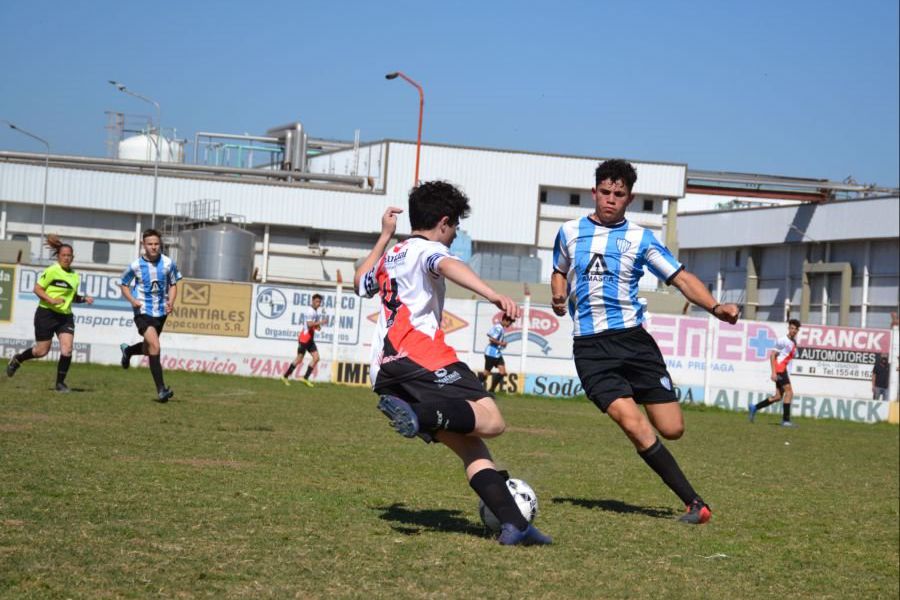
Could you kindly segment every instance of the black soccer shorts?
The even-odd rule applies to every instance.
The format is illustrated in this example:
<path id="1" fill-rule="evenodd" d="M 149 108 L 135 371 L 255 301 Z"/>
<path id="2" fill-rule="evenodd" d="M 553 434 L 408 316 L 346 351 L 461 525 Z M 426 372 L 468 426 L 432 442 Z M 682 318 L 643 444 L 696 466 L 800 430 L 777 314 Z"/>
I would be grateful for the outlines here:
<path id="1" fill-rule="evenodd" d="M 505 366 L 505 362 L 502 356 L 497 357 L 485 356 L 485 362 L 484 371 L 491 371 L 494 367 Z"/>
<path id="2" fill-rule="evenodd" d="M 168 314 L 160 317 L 154 317 L 139 313 L 135 313 L 134 318 L 134 322 L 139 332 L 139 334 L 143 336 L 148 328 L 154 328 L 158 335 L 162 333 Z"/>
<path id="3" fill-rule="evenodd" d="M 34 315 L 34 324 L 35 340 L 39 342 L 52 340 L 54 335 L 66 334 L 70 334 L 74 335 L 75 329 L 74 318 L 72 314 L 63 314 L 44 307 L 38 307 Z"/>
<path id="4" fill-rule="evenodd" d="M 666 368 L 662 355 L 654 339 L 642 326 L 609 331 L 594 335 L 575 337 L 573 345 L 576 369 L 587 397 L 605 414 L 613 401 L 619 398 L 632 397 L 637 404 L 647 404 L 676 402 L 677 398 L 673 389 L 672 379 Z"/>

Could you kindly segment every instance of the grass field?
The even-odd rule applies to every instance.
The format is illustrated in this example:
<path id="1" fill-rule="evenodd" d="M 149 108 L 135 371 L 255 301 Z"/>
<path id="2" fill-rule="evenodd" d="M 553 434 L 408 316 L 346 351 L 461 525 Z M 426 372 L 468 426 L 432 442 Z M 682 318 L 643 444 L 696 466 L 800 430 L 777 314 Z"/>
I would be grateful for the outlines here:
<path id="1" fill-rule="evenodd" d="M 54 365 L 28 362 L 15 377 L 0 383 L 0 598 L 353 598 L 883 598 L 898 598 L 900 570 L 899 428 L 801 419 L 797 430 L 779 428 L 775 416 L 763 415 L 751 426 L 743 414 L 689 407 L 685 438 L 668 444 L 693 483 L 713 508 L 713 520 L 702 528 L 677 524 L 680 502 L 639 459 L 618 428 L 587 401 L 501 396 L 499 402 L 510 428 L 491 445 L 498 463 L 536 488 L 540 502 L 539 527 L 556 539 L 553 547 L 505 549 L 486 536 L 477 515 L 477 499 L 465 483 L 459 464 L 446 448 L 399 438 L 375 408 L 376 398 L 368 389 L 321 385 L 313 389 L 269 380 L 169 372 L 176 398 L 166 406 L 153 402 L 148 370 L 75 365 L 69 375 L 70 395 L 51 393 Z"/>

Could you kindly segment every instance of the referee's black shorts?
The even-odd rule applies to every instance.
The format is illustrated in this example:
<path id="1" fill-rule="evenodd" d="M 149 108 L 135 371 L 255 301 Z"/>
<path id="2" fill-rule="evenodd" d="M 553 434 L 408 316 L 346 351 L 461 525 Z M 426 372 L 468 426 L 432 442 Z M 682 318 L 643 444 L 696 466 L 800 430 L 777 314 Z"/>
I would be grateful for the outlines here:
<path id="1" fill-rule="evenodd" d="M 67 334 L 74 335 L 75 330 L 75 326 L 73 314 L 63 314 L 44 307 L 38 307 L 35 312 L 34 317 L 34 324 L 35 340 L 39 342 L 52 340 L 54 335 Z"/>
<path id="2" fill-rule="evenodd" d="M 609 331 L 590 336 L 574 337 L 573 350 L 576 369 L 587 397 L 605 413 L 613 401 L 619 398 L 632 397 L 637 404 L 665 403 L 678 401 L 672 386 L 672 379 L 666 368 L 662 355 L 654 339 L 642 326 L 625 329 Z"/>
<path id="3" fill-rule="evenodd" d="M 154 317 L 139 313 L 135 313 L 134 318 L 134 322 L 139 332 L 139 334 L 143 336 L 148 328 L 154 328 L 158 335 L 162 333 L 168 314 L 160 317 Z"/>

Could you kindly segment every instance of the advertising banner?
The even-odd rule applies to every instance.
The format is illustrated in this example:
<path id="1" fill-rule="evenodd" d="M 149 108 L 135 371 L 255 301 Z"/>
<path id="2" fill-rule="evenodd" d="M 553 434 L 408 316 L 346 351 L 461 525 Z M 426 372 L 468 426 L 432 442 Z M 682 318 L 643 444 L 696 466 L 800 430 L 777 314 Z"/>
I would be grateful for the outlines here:
<path id="1" fill-rule="evenodd" d="M 303 309 L 311 305 L 313 295 L 317 293 L 324 297 L 321 307 L 328 321 L 315 335 L 317 345 L 331 344 L 336 330 L 338 334 L 338 343 L 344 345 L 355 345 L 359 343 L 361 304 L 360 298 L 353 293 L 352 289 L 344 290 L 339 301 L 336 291 L 259 284 L 255 286 L 254 315 L 254 336 L 259 339 L 296 341 L 304 322 Z"/>
<path id="2" fill-rule="evenodd" d="M 15 294 L 15 285 L 16 267 L 13 265 L 0 265 L 0 322 L 10 322 L 13 318 L 13 305 Z"/>
<path id="3" fill-rule="evenodd" d="M 183 279 L 178 285 L 179 290 L 172 313 L 167 317 L 166 332 L 232 337 L 250 337 L 250 310 L 253 285 L 248 283 L 226 283 L 187 279 Z"/>
<path id="4" fill-rule="evenodd" d="M 869 381 L 878 353 L 887 355 L 890 351 L 890 330 L 870 330 L 855 328 L 812 325 L 803 326 L 797 336 L 798 351 L 794 361 L 794 372 L 811 377 L 824 377 L 863 380 Z"/>

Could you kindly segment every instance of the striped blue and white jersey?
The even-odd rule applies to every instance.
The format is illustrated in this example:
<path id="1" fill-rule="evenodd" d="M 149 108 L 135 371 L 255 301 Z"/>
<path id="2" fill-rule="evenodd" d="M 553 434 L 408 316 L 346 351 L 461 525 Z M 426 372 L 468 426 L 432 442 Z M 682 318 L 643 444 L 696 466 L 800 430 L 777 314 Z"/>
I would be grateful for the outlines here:
<path id="1" fill-rule="evenodd" d="M 149 262 L 142 255 L 127 267 L 121 277 L 121 284 L 129 286 L 135 299 L 142 303 L 139 313 L 153 317 L 161 317 L 166 315 L 166 305 L 169 287 L 176 284 L 182 277 L 175 264 L 170 258 L 161 254 L 157 262 Z"/>
<path id="2" fill-rule="evenodd" d="M 553 250 L 553 269 L 567 277 L 568 309 L 574 321 L 573 335 L 577 337 L 597 334 L 602 332 L 639 326 L 644 320 L 644 310 L 638 299 L 638 284 L 646 268 L 658 278 L 668 284 L 683 267 L 655 237 L 651 231 L 626 220 L 616 226 L 604 226 L 587 217 L 564 223 L 558 233 Z"/>
<path id="3" fill-rule="evenodd" d="M 504 341 L 505 331 L 503 327 L 500 323 L 495 323 L 487 334 L 488 338 L 492 338 L 500 342 Z M 489 357 L 498 358 L 502 356 L 502 350 L 501 346 L 495 344 L 489 341 L 489 342 L 485 349 L 484 354 Z"/>

